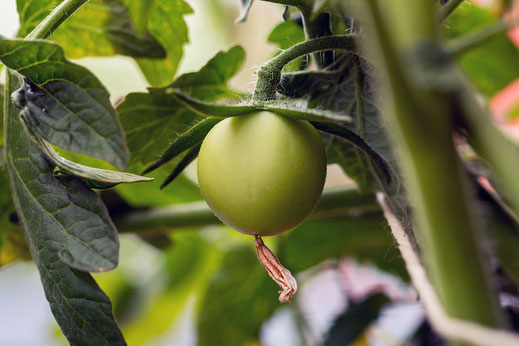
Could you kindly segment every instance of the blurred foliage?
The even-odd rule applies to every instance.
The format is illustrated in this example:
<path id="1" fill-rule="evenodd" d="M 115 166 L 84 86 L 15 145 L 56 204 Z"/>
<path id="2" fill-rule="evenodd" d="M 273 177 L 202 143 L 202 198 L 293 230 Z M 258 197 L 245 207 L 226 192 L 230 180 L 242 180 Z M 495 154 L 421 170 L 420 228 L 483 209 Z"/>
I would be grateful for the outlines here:
<path id="1" fill-rule="evenodd" d="M 475 48 L 465 53 L 459 57 L 460 64 L 472 80 L 486 96 L 490 97 L 502 89 L 514 80 L 519 77 L 519 51 L 508 38 L 506 32 L 503 33 L 491 39 L 483 45 Z M 449 38 L 453 38 L 485 27 L 499 19 L 493 13 L 474 4 L 475 3 L 465 1 L 460 5 L 458 9 L 451 14 L 445 22 L 444 29 L 444 35 Z"/>

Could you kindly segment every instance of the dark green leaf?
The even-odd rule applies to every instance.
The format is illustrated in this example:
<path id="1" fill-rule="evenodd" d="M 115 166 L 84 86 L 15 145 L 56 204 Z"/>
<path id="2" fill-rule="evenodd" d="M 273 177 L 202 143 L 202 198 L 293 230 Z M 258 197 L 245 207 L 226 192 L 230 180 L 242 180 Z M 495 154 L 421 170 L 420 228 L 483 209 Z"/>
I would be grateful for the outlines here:
<path id="1" fill-rule="evenodd" d="M 371 172 L 371 164 L 366 153 L 359 149 L 358 147 L 347 141 L 332 137 L 332 140 L 327 149 L 327 159 L 328 163 L 336 163 L 340 165 L 344 172 L 347 175 L 356 182 L 358 189 L 362 192 L 368 192 L 374 185 L 373 176 Z"/>
<path id="2" fill-rule="evenodd" d="M 212 279 L 202 304 L 202 310 L 198 318 L 199 345 L 243 345 L 249 342 L 257 342 L 261 325 L 273 312 L 280 305 L 277 295 L 278 288 L 261 265 L 253 251 L 253 247 L 249 246 L 230 251 L 225 256 L 222 268 Z"/>
<path id="3" fill-rule="evenodd" d="M 278 256 L 281 262 L 294 273 L 300 272 L 329 259 L 339 259 L 345 256 L 355 257 L 360 261 L 370 261 L 385 271 L 397 274 L 403 278 L 407 278 L 405 265 L 401 258 L 390 231 L 385 226 L 385 221 L 383 215 L 377 211 L 366 215 L 356 217 L 350 216 L 328 217 L 322 220 L 311 220 L 307 221 L 283 237 L 278 252 Z"/>
<path id="4" fill-rule="evenodd" d="M 3 144 L 3 117 L 4 99 L 4 89 L 3 85 L 0 84 L 0 148 Z M 0 158 L 0 170 L 2 165 L 2 160 Z M 0 152 L 4 150 L 2 149 L 4 148 L 0 149 Z M 0 74 L 1 72 L 1 67 L 0 69 Z"/>
<path id="5" fill-rule="evenodd" d="M 487 96 L 492 96 L 519 77 L 519 51 L 510 41 L 504 32 L 488 41 L 483 45 L 467 52 L 461 55 L 459 59 L 460 64 L 479 89 Z M 465 1 L 449 16 L 445 22 L 444 31 L 446 36 L 451 38 L 483 28 L 493 23 L 497 19 L 490 11 L 470 2 Z"/>
<path id="6" fill-rule="evenodd" d="M 355 341 L 379 315 L 380 311 L 390 300 L 382 293 L 378 293 L 370 296 L 361 302 L 350 302 L 345 312 L 337 317 L 329 331 L 323 344 L 323 346 L 340 346 L 353 344 Z"/>
<path id="7" fill-rule="evenodd" d="M 198 156 L 200 150 L 201 144 L 200 144 L 193 146 L 179 162 L 175 167 L 173 171 L 170 173 L 161 186 L 161 189 L 165 187 L 181 174 L 184 169 Z"/>
<path id="8" fill-rule="evenodd" d="M 201 142 L 207 134 L 221 119 L 213 117 L 209 117 L 200 121 L 184 132 L 173 141 L 161 157 L 141 173 L 146 174 L 165 164 L 189 148 Z"/>
<path id="9" fill-rule="evenodd" d="M 172 143 L 204 118 L 190 110 L 171 93 L 172 87 L 177 87 L 204 100 L 212 100 L 216 98 L 233 96 L 237 94 L 228 89 L 227 82 L 240 67 L 243 60 L 243 50 L 239 47 L 233 47 L 227 52 L 220 52 L 199 71 L 195 73 L 190 73 L 180 76 L 171 86 L 160 88 L 150 88 L 148 93 L 133 93 L 128 95 L 122 104 L 118 108 L 128 141 L 128 146 L 130 150 L 132 163 L 147 163 L 154 160 Z"/>
<path id="10" fill-rule="evenodd" d="M 167 58 L 162 60 L 150 59 L 137 59 L 138 64 L 148 81 L 151 85 L 160 86 L 171 83 L 175 75 L 179 63 L 183 53 L 183 46 L 188 40 L 188 29 L 184 20 L 183 16 L 193 12 L 189 5 L 183 0 L 169 0 L 167 1 L 154 1 L 148 13 L 148 30 L 162 46 L 166 48 L 167 52 Z"/>
<path id="11" fill-rule="evenodd" d="M 154 179 L 125 172 L 121 172 L 85 166 L 61 157 L 54 149 L 54 148 L 43 139 L 33 134 L 31 130 L 27 128 L 27 133 L 47 158 L 57 167 L 64 172 L 87 180 L 101 184 L 108 184 L 112 186 L 115 184 L 125 183 L 148 182 Z M 100 186 L 107 186 L 105 185 L 97 185 Z"/>
<path id="12" fill-rule="evenodd" d="M 154 37 L 146 31 L 138 33 L 134 27 L 134 23 L 127 17 L 127 9 L 125 5 L 116 0 L 91 0 L 75 14 L 71 17 L 52 34 L 52 40 L 56 41 L 62 45 L 66 51 L 69 58 L 78 58 L 86 56 L 108 56 L 116 54 L 125 55 L 132 57 L 162 59 L 166 57 L 166 51 Z"/>
<path id="13" fill-rule="evenodd" d="M 122 170 L 128 164 L 128 153 L 123 132 L 116 113 L 110 102 L 108 92 L 98 79 L 88 70 L 65 59 L 61 47 L 54 43 L 43 41 L 8 40 L 0 38 L 0 59 L 10 68 L 22 74 L 31 81 L 26 81 L 24 90 L 27 103 L 24 112 L 25 120 L 34 132 L 51 143 L 73 152 L 99 158 L 112 163 Z"/>
<path id="14" fill-rule="evenodd" d="M 64 260 L 84 269 L 100 270 L 112 268 L 117 260 L 118 241 L 116 232 L 112 225 L 104 206 L 97 195 L 85 187 L 81 180 L 68 176 L 54 177 L 53 168 L 35 145 L 24 134 L 24 130 L 16 109 L 8 103 L 5 112 L 8 117 L 6 132 L 6 164 L 12 195 L 31 253 L 40 273 L 46 296 L 50 304 L 51 309 L 63 333 L 70 343 L 76 345 L 126 345 L 113 316 L 111 304 L 107 296 L 102 292 L 89 274 L 73 269 L 63 262 Z M 7 81 L 7 96 L 19 86 L 10 74 Z"/>

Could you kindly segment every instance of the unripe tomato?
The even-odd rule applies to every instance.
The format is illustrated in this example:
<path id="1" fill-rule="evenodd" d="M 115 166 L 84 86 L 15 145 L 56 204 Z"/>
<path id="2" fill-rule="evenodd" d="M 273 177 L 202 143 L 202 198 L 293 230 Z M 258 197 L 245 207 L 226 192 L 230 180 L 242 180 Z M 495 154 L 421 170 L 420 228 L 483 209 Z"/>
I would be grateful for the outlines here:
<path id="1" fill-rule="evenodd" d="M 322 193 L 326 172 L 326 158 L 323 144 L 317 131 L 306 121 L 290 120 L 270 112 L 257 112 L 249 115 L 227 118 L 217 124 L 207 135 L 202 144 L 198 159 L 198 178 L 201 191 L 210 208 L 219 219 L 232 228 L 245 234 L 265 236 L 274 235 L 290 230 L 302 222 L 312 213 Z"/>

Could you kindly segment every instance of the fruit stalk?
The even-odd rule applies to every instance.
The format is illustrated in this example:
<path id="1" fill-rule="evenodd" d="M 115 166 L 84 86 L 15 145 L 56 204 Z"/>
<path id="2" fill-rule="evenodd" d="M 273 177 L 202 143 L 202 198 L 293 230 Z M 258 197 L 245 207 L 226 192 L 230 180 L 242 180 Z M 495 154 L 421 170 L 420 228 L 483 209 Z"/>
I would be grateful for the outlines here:
<path id="1" fill-rule="evenodd" d="M 356 51 L 356 35 L 336 35 L 312 39 L 295 45 L 284 51 L 261 66 L 257 72 L 257 79 L 256 86 L 253 97 L 254 101 L 267 101 L 275 99 L 276 91 L 281 79 L 281 75 L 283 67 L 292 61 L 302 56 L 317 52 L 336 50 Z"/>

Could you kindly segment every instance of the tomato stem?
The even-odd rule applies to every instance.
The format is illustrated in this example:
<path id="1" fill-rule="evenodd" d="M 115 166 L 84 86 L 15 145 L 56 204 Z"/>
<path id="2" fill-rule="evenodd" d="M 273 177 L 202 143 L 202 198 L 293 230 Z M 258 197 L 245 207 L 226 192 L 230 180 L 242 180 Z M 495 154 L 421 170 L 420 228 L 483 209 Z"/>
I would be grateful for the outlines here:
<path id="1" fill-rule="evenodd" d="M 356 48 L 356 35 L 338 35 L 328 36 L 312 39 L 295 45 L 282 52 L 261 66 L 257 72 L 257 81 L 255 90 L 253 96 L 253 101 L 267 101 L 275 99 L 276 91 L 281 79 L 281 75 L 283 67 L 292 61 L 302 56 L 317 52 L 336 50 L 343 50 L 355 52 Z"/>
<path id="2" fill-rule="evenodd" d="M 450 0 L 438 10 L 436 14 L 436 18 L 439 23 L 443 22 L 464 0 Z"/>
<path id="3" fill-rule="evenodd" d="M 51 35 L 57 28 L 77 10 L 89 0 L 64 0 L 61 4 L 56 7 L 45 19 L 41 21 L 38 25 L 32 32 L 27 35 L 26 39 L 44 39 Z"/>

